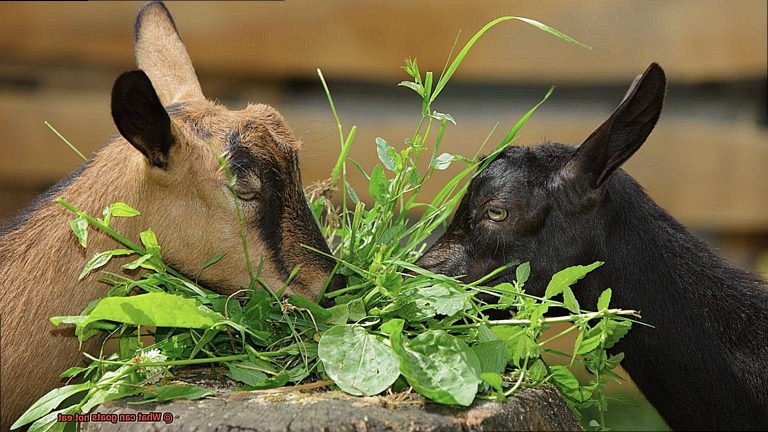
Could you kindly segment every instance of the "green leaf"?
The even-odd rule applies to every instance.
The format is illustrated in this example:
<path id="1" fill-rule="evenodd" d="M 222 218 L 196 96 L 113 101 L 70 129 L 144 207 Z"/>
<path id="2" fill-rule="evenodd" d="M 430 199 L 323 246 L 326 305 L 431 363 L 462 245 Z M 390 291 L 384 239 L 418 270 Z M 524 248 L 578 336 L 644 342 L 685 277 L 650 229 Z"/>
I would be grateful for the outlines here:
<path id="1" fill-rule="evenodd" d="M 601 343 L 602 339 L 601 333 L 596 335 L 588 338 L 580 341 L 580 342 L 576 351 L 577 353 L 582 355 L 592 351 L 599 347 Z"/>
<path id="2" fill-rule="evenodd" d="M 70 226 L 72 230 L 78 239 L 79 243 L 83 248 L 87 248 L 88 228 L 88 221 L 84 216 L 80 216 L 70 222 Z"/>
<path id="3" fill-rule="evenodd" d="M 430 98 L 430 102 L 434 101 L 461 64 L 470 50 L 480 37 L 491 28 L 502 22 L 512 20 L 518 20 L 534 26 L 566 41 L 587 47 L 587 46 L 564 34 L 551 27 L 534 20 L 512 16 L 502 16 L 490 22 L 474 34 L 453 60 L 450 65 L 441 76 L 436 85 L 435 89 Z"/>
<path id="4" fill-rule="evenodd" d="M 395 303 L 393 308 L 398 316 L 411 321 L 422 321 L 433 317 L 436 315 L 442 315 L 451 316 L 468 307 L 468 299 L 472 297 L 472 293 L 462 292 L 447 284 L 438 282 L 432 285 L 420 285 L 408 287 L 402 290 Z"/>
<path id="5" fill-rule="evenodd" d="M 599 311 L 600 310 L 604 310 L 608 309 L 610 302 L 612 294 L 612 289 L 608 288 L 602 292 L 598 300 L 597 306 Z"/>
<path id="6" fill-rule="evenodd" d="M 560 271 L 554 275 L 552 277 L 545 291 L 545 298 L 551 298 L 563 292 L 565 287 L 569 287 L 587 275 L 588 273 L 604 264 L 605 263 L 599 261 L 587 266 L 579 265 L 570 267 Z"/>
<path id="7" fill-rule="evenodd" d="M 371 173 L 371 177 L 369 185 L 369 191 L 372 197 L 378 202 L 382 202 L 386 197 L 388 189 L 388 182 L 384 170 L 381 165 L 377 164 Z"/>
<path id="8" fill-rule="evenodd" d="M 71 406 L 57 411 L 52 412 L 40 418 L 31 425 L 27 431 L 28 432 L 63 432 L 65 428 L 69 423 L 61 422 L 58 421 L 58 414 L 72 414 L 75 409 L 75 406 Z"/>
<path id="9" fill-rule="evenodd" d="M 206 329 L 225 321 L 223 316 L 199 304 L 196 300 L 162 292 L 154 292 L 130 297 L 107 297 L 99 300 L 83 322 L 79 323 L 77 331 L 81 332 L 98 321 L 106 320 L 140 326 L 149 326 Z"/>
<path id="10" fill-rule="evenodd" d="M 234 363 L 228 363 L 229 370 L 227 376 L 232 379 L 243 383 L 249 386 L 258 387 L 268 378 L 267 374 L 263 371 L 264 369 L 253 363 L 249 362 L 244 362 Z"/>
<path id="11" fill-rule="evenodd" d="M 158 243 L 157 238 L 154 232 L 150 229 L 140 232 L 140 239 L 142 243 L 145 247 L 149 253 L 159 256 L 160 247 Z"/>
<path id="12" fill-rule="evenodd" d="M 380 161 L 383 163 L 384 167 L 391 171 L 395 171 L 397 163 L 397 154 L 396 150 L 387 143 L 384 139 L 380 137 L 376 137 L 375 142 L 376 142 L 377 152 Z"/>
<path id="13" fill-rule="evenodd" d="M 431 160 L 431 166 L 438 170 L 444 170 L 448 168 L 453 160 L 454 160 L 454 156 L 448 153 L 443 153 Z"/>
<path id="14" fill-rule="evenodd" d="M 133 270 L 138 268 L 139 267 L 143 266 L 145 262 L 153 257 L 153 255 L 149 254 L 145 254 L 139 258 L 129 263 L 122 266 L 122 268 L 129 270 Z"/>
<path id="15" fill-rule="evenodd" d="M 142 214 L 137 210 L 122 202 L 117 202 L 110 205 L 109 207 L 111 215 L 117 217 L 134 217 Z"/>
<path id="16" fill-rule="evenodd" d="M 219 262 L 222 259 L 227 255 L 226 253 L 222 253 L 215 256 L 205 261 L 202 266 L 200 272 L 201 272 L 207 268 L 212 266 Z"/>
<path id="17" fill-rule="evenodd" d="M 611 348 L 628 333 L 633 323 L 627 319 L 618 318 L 616 319 L 610 319 L 605 322 L 607 334 L 604 344 L 605 349 L 609 349 Z"/>
<path id="18" fill-rule="evenodd" d="M 443 121 L 444 120 L 456 125 L 456 122 L 454 118 L 451 114 L 446 113 L 442 113 L 435 111 L 434 110 L 431 116 L 431 117 L 439 121 Z"/>
<path id="19" fill-rule="evenodd" d="M 523 285 L 528 279 L 530 275 L 530 262 L 526 262 L 519 265 L 516 269 L 516 281 L 519 285 Z"/>
<path id="20" fill-rule="evenodd" d="M 567 286 L 563 288 L 563 294 L 564 304 L 566 308 L 570 311 L 574 313 L 580 313 L 580 307 L 578 302 L 573 292 L 570 287 Z"/>
<path id="21" fill-rule="evenodd" d="M 481 368 L 478 358 L 465 342 L 441 330 L 428 330 L 410 341 L 404 342 L 402 349 L 399 353 L 401 360 L 401 372 L 406 378 L 411 386 L 424 396 L 438 403 L 467 406 L 471 404 L 477 392 Z"/>
<path id="22" fill-rule="evenodd" d="M 580 385 L 578 381 L 570 370 L 564 366 L 557 365 L 551 367 L 551 379 L 559 390 L 566 396 L 577 402 L 584 402 L 583 394 L 580 390 Z"/>
<path id="23" fill-rule="evenodd" d="M 481 342 L 471 348 L 479 360 L 481 368 L 481 372 L 486 373 L 494 373 L 499 374 L 504 372 L 507 364 L 507 359 L 506 352 L 507 342 L 504 340 L 493 340 L 491 341 Z"/>
<path id="24" fill-rule="evenodd" d="M 92 271 L 105 265 L 115 256 L 123 256 L 135 253 L 134 251 L 126 249 L 117 249 L 113 250 L 96 253 L 86 264 L 78 277 L 78 281 L 80 281 L 89 275 Z"/>
<path id="25" fill-rule="evenodd" d="M 322 335 L 318 345 L 318 356 L 322 363 L 326 372 L 343 391 L 355 395 L 375 395 L 387 389 L 398 378 L 400 363 L 398 358 L 394 351 L 375 336 L 368 333 L 362 326 L 343 325 L 333 327 Z"/>
<path id="26" fill-rule="evenodd" d="M 46 415 L 59 406 L 60 403 L 72 396 L 79 393 L 90 389 L 92 384 L 89 382 L 81 384 L 67 385 L 50 391 L 40 398 L 15 421 L 11 427 L 12 430 L 30 423 Z"/>
<path id="27" fill-rule="evenodd" d="M 150 387 L 144 397 L 145 399 L 144 403 L 153 402 L 160 403 L 178 399 L 197 400 L 213 394 L 212 390 L 201 387 L 192 385 L 171 385 L 167 386 L 158 386 Z"/>
<path id="28" fill-rule="evenodd" d="M 502 376 L 498 373 L 482 373 L 480 376 L 482 380 L 492 387 L 496 392 L 497 396 L 504 398 L 503 385 L 503 381 Z"/>
<path id="29" fill-rule="evenodd" d="M 403 81 L 398 84 L 398 86 L 401 86 L 406 87 L 414 91 L 421 96 L 423 96 L 424 92 L 422 85 L 414 82 L 408 81 Z"/>
<path id="30" fill-rule="evenodd" d="M 289 297 L 289 303 L 299 308 L 306 309 L 312 314 L 316 321 L 324 323 L 331 318 L 332 314 L 321 306 L 314 302 L 302 296 L 294 294 Z"/>

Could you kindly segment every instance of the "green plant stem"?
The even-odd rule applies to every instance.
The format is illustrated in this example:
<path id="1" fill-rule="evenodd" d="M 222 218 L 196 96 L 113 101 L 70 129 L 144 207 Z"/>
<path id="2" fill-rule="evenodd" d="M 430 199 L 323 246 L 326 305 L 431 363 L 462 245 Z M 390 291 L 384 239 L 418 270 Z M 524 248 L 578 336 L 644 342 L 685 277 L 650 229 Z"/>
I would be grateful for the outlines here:
<path id="1" fill-rule="evenodd" d="M 577 314 L 555 317 L 545 317 L 540 320 L 541 323 L 554 323 L 571 322 L 580 319 L 590 320 L 606 316 L 620 315 L 623 316 L 639 316 L 638 312 L 633 310 L 611 309 L 601 311 Z M 525 325 L 533 323 L 530 319 L 510 319 L 506 320 L 491 320 L 473 324 L 458 324 L 445 327 L 447 329 L 465 329 L 478 327 L 481 324 L 493 326 L 496 325 Z"/>
<path id="2" fill-rule="evenodd" d="M 141 362 L 136 364 L 142 367 L 164 367 L 205 364 L 235 361 L 248 360 L 249 356 L 248 354 L 241 354 L 237 355 L 234 355 L 219 357 L 199 358 L 183 360 L 174 360 L 162 362 Z M 124 362 L 100 359 L 94 357 L 86 353 L 83 353 L 85 356 L 94 361 L 106 364 L 125 366 L 131 364 L 131 361 Z M 267 353 L 259 353 L 261 356 Z"/>
<path id="3" fill-rule="evenodd" d="M 70 142 L 57 130 L 47 121 L 43 123 L 52 131 L 71 149 L 84 161 L 88 160 L 86 156 L 75 146 Z"/>

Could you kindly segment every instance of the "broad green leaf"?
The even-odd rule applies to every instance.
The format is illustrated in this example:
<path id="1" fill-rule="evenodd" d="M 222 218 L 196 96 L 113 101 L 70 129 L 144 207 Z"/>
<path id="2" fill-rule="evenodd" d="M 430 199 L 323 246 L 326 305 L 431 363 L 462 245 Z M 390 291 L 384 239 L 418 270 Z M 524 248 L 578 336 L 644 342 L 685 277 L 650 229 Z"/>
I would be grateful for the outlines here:
<path id="1" fill-rule="evenodd" d="M 371 173 L 371 177 L 369 185 L 369 191 L 372 197 L 378 202 L 383 201 L 386 197 L 388 189 L 388 182 L 384 170 L 381 165 L 377 164 Z"/>
<path id="2" fill-rule="evenodd" d="M 104 320 L 143 326 L 188 328 L 207 329 L 226 320 L 223 316 L 201 305 L 193 299 L 161 292 L 154 292 L 130 297 L 108 297 L 101 299 L 87 316 L 86 320 L 78 325 L 85 327 L 94 322 Z"/>
<path id="3" fill-rule="evenodd" d="M 528 279 L 530 275 L 530 262 L 526 262 L 519 265 L 516 269 L 516 282 L 522 286 Z"/>
<path id="4" fill-rule="evenodd" d="M 402 290 L 394 305 L 395 313 L 399 316 L 410 321 L 422 321 L 433 317 L 437 315 L 451 316 L 464 309 L 468 306 L 467 302 L 473 293 L 462 292 L 448 285 L 439 282 L 432 285 L 423 285 L 406 288 Z"/>
<path id="5" fill-rule="evenodd" d="M 326 372 L 343 391 L 355 395 L 374 395 L 386 390 L 399 376 L 400 361 L 394 351 L 375 336 L 368 333 L 364 328 L 359 326 L 344 325 L 334 327 L 323 334 L 318 345 L 318 356 L 322 363 Z"/>
<path id="6" fill-rule="evenodd" d="M 421 394 L 438 403 L 467 406 L 471 404 L 476 394 L 480 380 L 481 367 L 476 355 L 462 340 L 441 330 L 430 330 L 421 334 L 412 340 L 403 343 L 402 349 L 399 353 L 401 360 L 401 372 L 412 386 Z"/>
<path id="7" fill-rule="evenodd" d="M 92 383 L 84 383 L 82 384 L 67 385 L 50 391 L 40 398 L 15 421 L 11 427 L 12 430 L 28 424 L 49 413 L 56 408 L 66 399 L 76 394 L 91 389 Z"/>
<path id="8" fill-rule="evenodd" d="M 431 160 L 431 166 L 438 170 L 444 170 L 448 168 L 453 160 L 454 160 L 454 156 L 448 153 L 443 153 Z"/>
<path id="9" fill-rule="evenodd" d="M 611 348 L 628 333 L 633 323 L 627 319 L 619 318 L 607 320 L 605 324 L 607 328 L 607 334 L 604 345 L 607 350 Z"/>
<path id="10" fill-rule="evenodd" d="M 396 150 L 389 145 L 386 140 L 378 136 L 375 140 L 379 159 L 383 163 L 384 167 L 391 171 L 395 171 L 397 163 L 397 154 Z"/>
<path id="11" fill-rule="evenodd" d="M 109 207 L 111 215 L 115 217 L 134 217 L 142 214 L 137 210 L 122 202 L 117 202 L 110 205 Z"/>
<path id="12" fill-rule="evenodd" d="M 70 222 L 70 226 L 72 230 L 78 239 L 79 243 L 83 248 L 87 248 L 88 228 L 88 221 L 84 216 L 80 216 Z"/>
<path id="13" fill-rule="evenodd" d="M 612 289 L 608 288 L 602 292 L 598 300 L 597 306 L 599 311 L 600 310 L 604 310 L 608 309 L 610 302 L 612 294 Z"/>
<path id="14" fill-rule="evenodd" d="M 584 395 L 580 390 L 580 384 L 573 374 L 567 367 L 559 365 L 551 366 L 551 379 L 559 390 L 566 396 L 573 400 L 580 402 L 584 401 Z"/>
<path id="15" fill-rule="evenodd" d="M 471 348 L 479 360 L 482 373 L 495 373 L 499 374 L 504 372 L 507 364 L 507 357 L 506 352 L 507 342 L 504 340 L 493 340 L 491 341 L 481 342 Z"/>
<path id="16" fill-rule="evenodd" d="M 243 383 L 249 386 L 257 387 L 269 378 L 264 371 L 265 369 L 251 362 L 244 362 L 234 363 L 228 363 L 229 370 L 227 376 L 232 379 Z"/>
<path id="17" fill-rule="evenodd" d="M 144 403 L 155 402 L 160 403 L 178 399 L 195 400 L 200 399 L 213 394 L 212 390 L 201 387 L 192 385 L 170 385 L 168 386 L 156 386 L 150 387 L 144 397 L 145 397 Z"/>
<path id="18" fill-rule="evenodd" d="M 588 273 L 604 264 L 605 263 L 599 261 L 587 266 L 579 265 L 564 269 L 553 275 L 545 291 L 545 298 L 551 298 L 562 293 L 565 287 L 569 287 L 587 275 Z"/>
<path id="19" fill-rule="evenodd" d="M 600 346 L 602 339 L 602 334 L 597 334 L 597 335 L 581 340 L 576 351 L 577 353 L 582 355 L 592 351 Z"/>
<path id="20" fill-rule="evenodd" d="M 126 249 L 116 249 L 113 250 L 96 253 L 86 264 L 78 277 L 79 281 L 88 276 L 92 271 L 105 265 L 115 256 L 122 256 L 134 254 L 134 251 Z"/>

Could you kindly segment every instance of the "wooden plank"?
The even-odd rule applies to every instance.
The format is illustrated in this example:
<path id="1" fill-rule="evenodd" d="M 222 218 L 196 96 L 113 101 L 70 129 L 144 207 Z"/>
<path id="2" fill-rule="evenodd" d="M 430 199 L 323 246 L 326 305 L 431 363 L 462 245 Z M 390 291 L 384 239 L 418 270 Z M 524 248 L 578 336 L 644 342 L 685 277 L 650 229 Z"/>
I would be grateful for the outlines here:
<path id="1" fill-rule="evenodd" d="M 666 67 L 673 81 L 686 82 L 764 77 L 766 68 L 766 2 L 762 0 L 681 0 L 673 2 L 594 1 L 590 2 L 520 0 L 516 1 L 494 0 L 479 2 L 428 0 L 417 2 L 405 0 L 372 3 L 349 0 L 294 0 L 286 2 L 170 2 L 169 6 L 200 72 L 274 78 L 294 77 L 315 79 L 315 68 L 321 67 L 329 77 L 392 81 L 400 80 L 404 76 L 398 69 L 404 57 L 417 56 L 424 70 L 441 70 L 458 29 L 463 29 L 462 42 L 489 20 L 504 15 L 519 15 L 541 20 L 594 47 L 592 51 L 567 44 L 521 23 L 505 23 L 487 33 L 471 54 L 455 78 L 467 80 L 516 81 L 556 83 L 627 81 L 654 60 Z M 4 2 L 0 7 L 0 62 L 16 62 L 38 67 L 77 63 L 127 69 L 132 67 L 131 32 L 139 2 L 51 3 L 26 3 Z"/>
<path id="2" fill-rule="evenodd" d="M 627 164 L 627 168 L 660 204 L 684 222 L 694 227 L 721 230 L 768 230 L 768 131 L 748 124 L 714 123 L 709 121 L 684 119 L 669 115 L 664 117 L 647 143 Z M 35 94 L 0 92 L 0 184 L 42 184 L 52 182 L 80 164 L 78 157 L 45 128 L 41 121 L 49 120 L 87 154 L 99 148 L 115 130 L 108 113 L 108 95 L 96 93 L 49 91 Z M 302 167 L 305 184 L 325 178 L 334 164 L 339 143 L 335 123 L 323 105 L 298 101 L 277 105 L 299 138 L 303 140 Z M 377 111 L 353 110 L 341 113 L 346 126 L 359 125 L 358 137 L 350 155 L 369 170 L 376 162 L 374 139 L 380 135 L 394 145 L 401 145 L 403 138 L 412 134 L 417 119 L 399 114 L 405 110 L 384 108 Z M 490 107 L 454 112 L 460 124 L 448 130 L 442 151 L 472 156 L 497 120 L 502 124 L 488 143 L 493 146 L 524 109 Z M 597 111 L 572 112 L 546 105 L 525 127 L 519 143 L 534 144 L 546 137 L 568 143 L 580 143 L 608 114 Z M 455 167 L 435 177 L 433 184 L 425 189 L 425 196 L 431 196 L 459 167 Z M 352 176 L 352 184 L 363 197 L 367 197 L 367 188 L 358 176 Z"/>

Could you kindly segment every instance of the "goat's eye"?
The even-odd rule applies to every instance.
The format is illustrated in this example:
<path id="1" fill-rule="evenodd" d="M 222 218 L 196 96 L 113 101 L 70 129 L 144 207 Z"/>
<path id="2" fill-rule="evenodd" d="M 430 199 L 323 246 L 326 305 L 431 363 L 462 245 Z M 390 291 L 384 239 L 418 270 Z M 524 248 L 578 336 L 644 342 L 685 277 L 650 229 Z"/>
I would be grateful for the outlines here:
<path id="1" fill-rule="evenodd" d="M 487 211 L 487 215 L 489 219 L 496 222 L 500 222 L 505 220 L 508 216 L 508 211 L 505 209 L 497 207 L 489 207 Z"/>
<path id="2" fill-rule="evenodd" d="M 246 201 L 251 201 L 255 199 L 258 195 L 258 193 L 253 191 L 249 191 L 251 192 L 237 192 L 237 196 L 239 200 Z"/>

